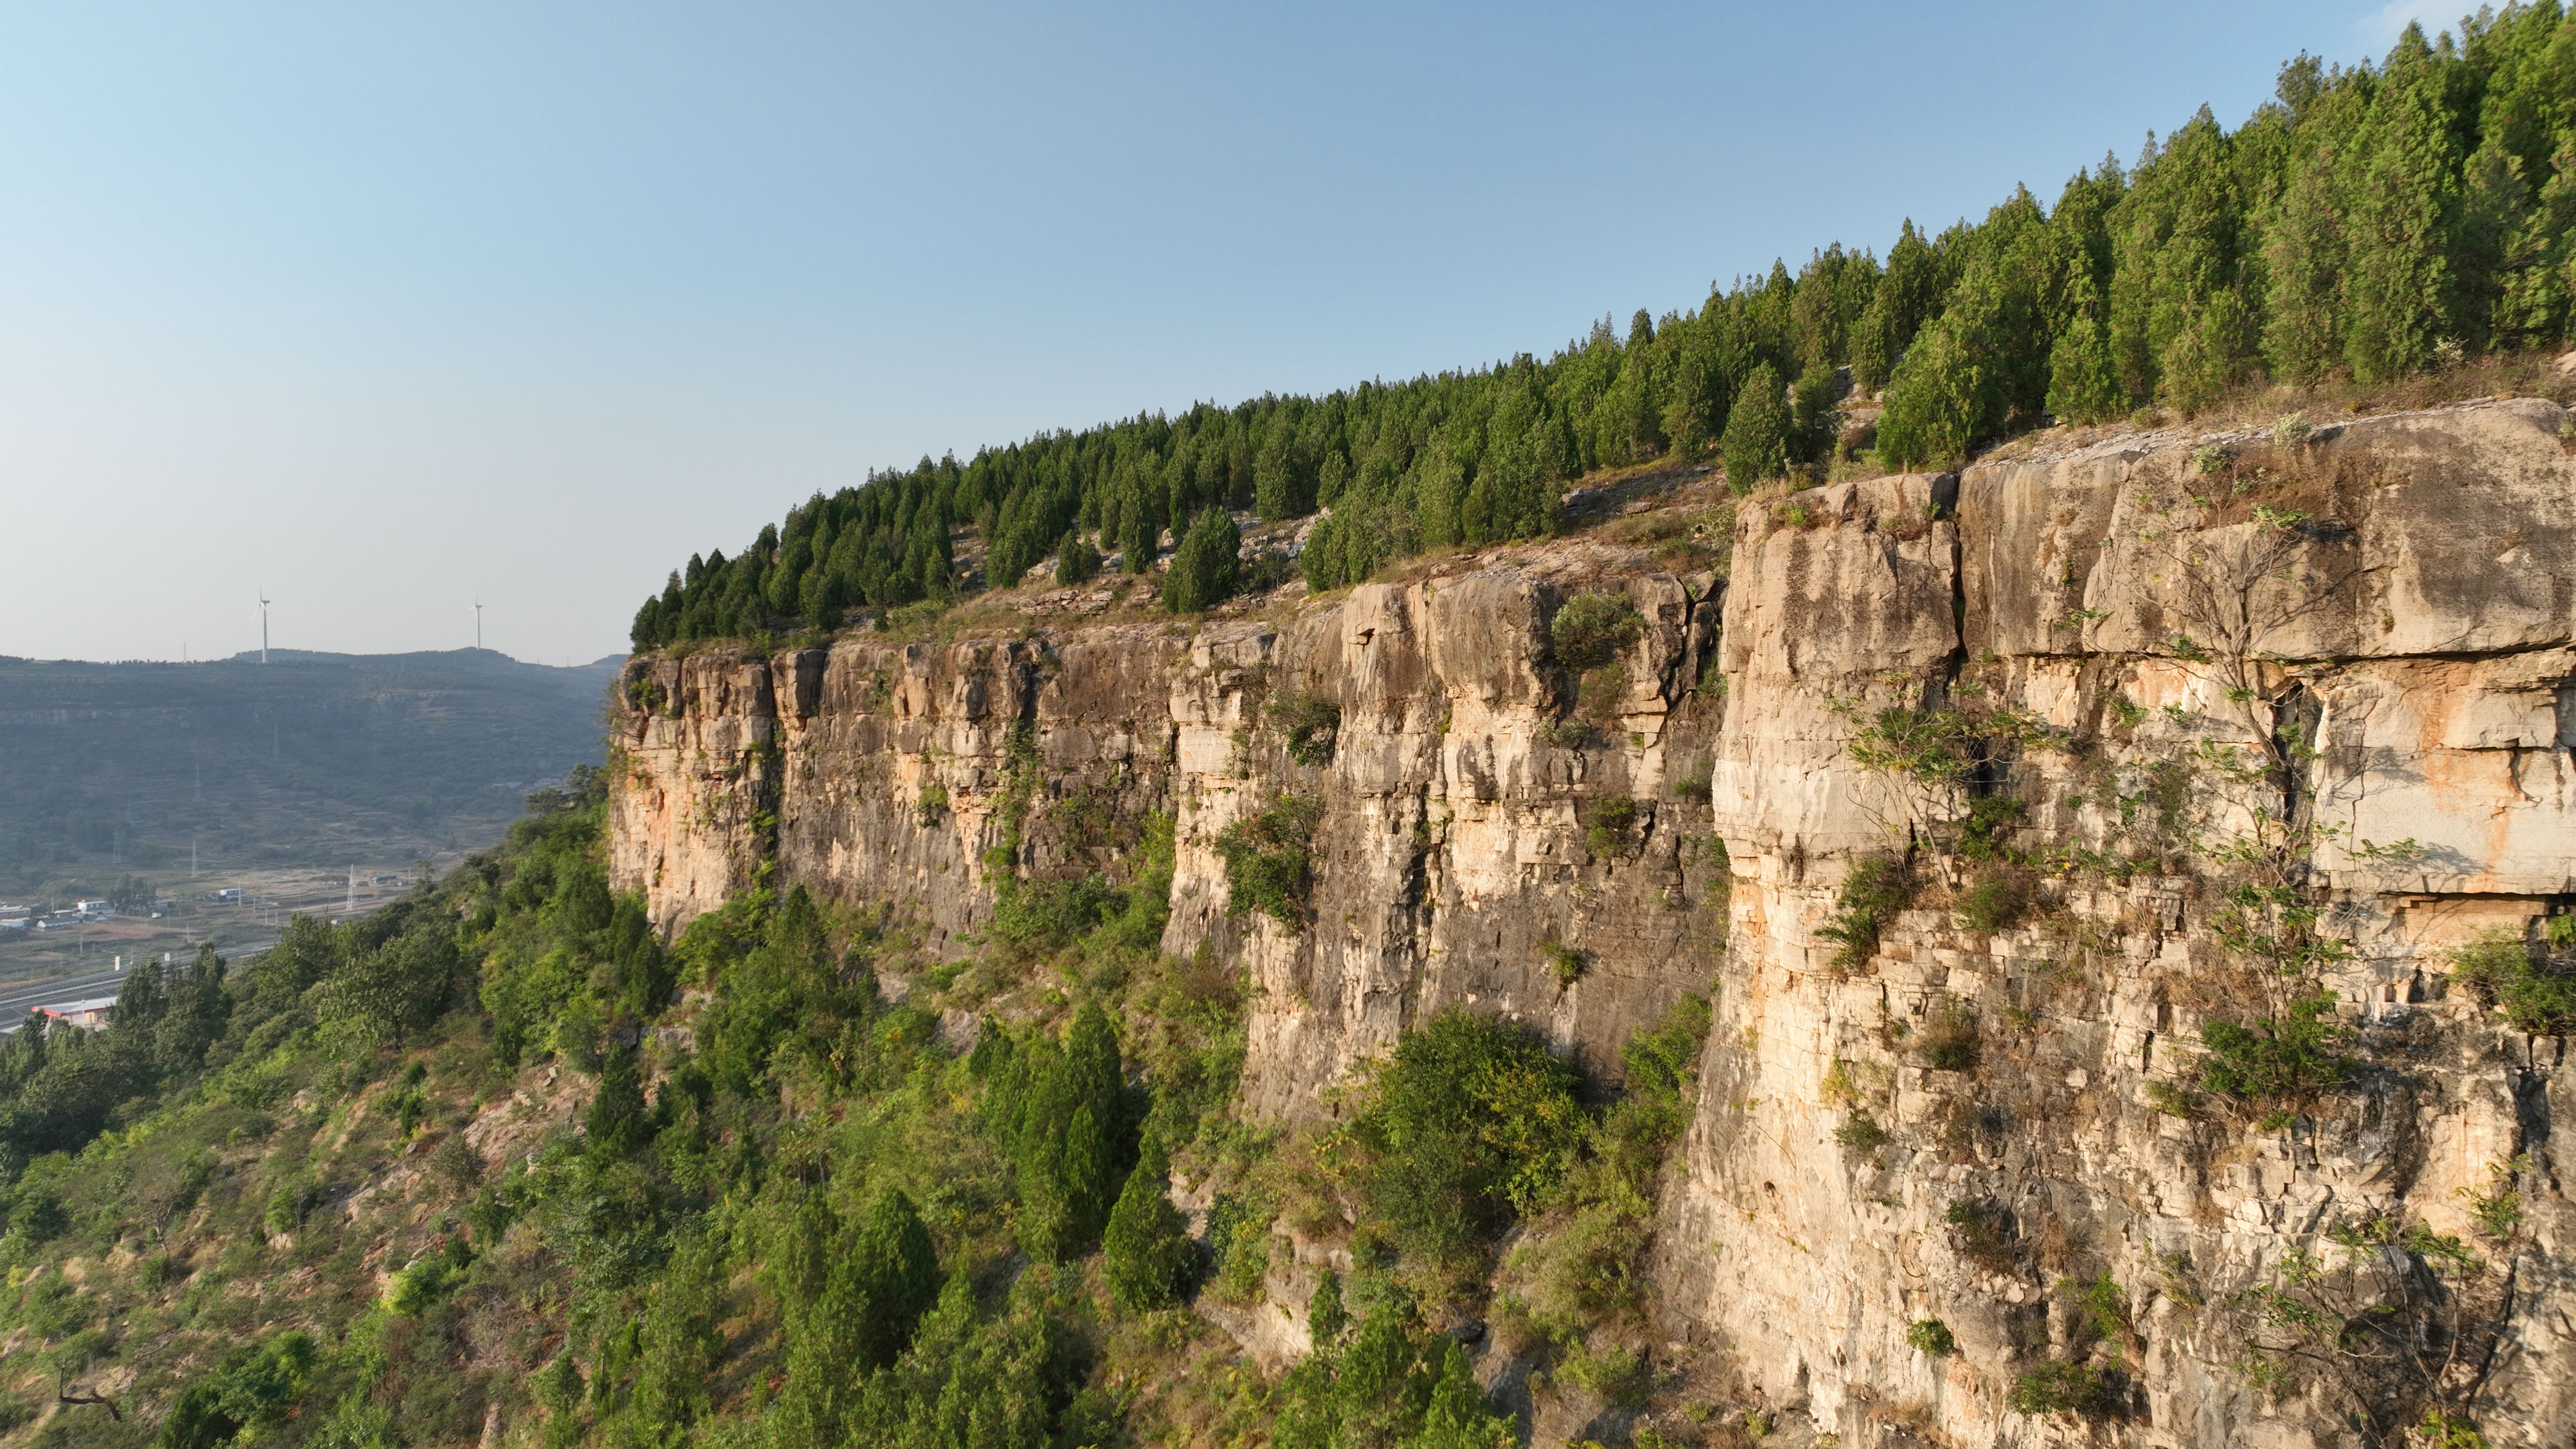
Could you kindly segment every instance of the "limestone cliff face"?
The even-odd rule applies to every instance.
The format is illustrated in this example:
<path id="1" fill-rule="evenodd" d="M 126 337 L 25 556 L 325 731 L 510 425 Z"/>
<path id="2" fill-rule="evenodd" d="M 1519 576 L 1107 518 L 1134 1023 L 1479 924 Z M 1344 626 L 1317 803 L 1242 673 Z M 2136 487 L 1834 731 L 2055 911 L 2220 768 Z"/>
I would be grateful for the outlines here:
<path id="1" fill-rule="evenodd" d="M 1130 623 L 1033 630 L 1023 639 L 896 647 L 862 638 L 765 659 L 703 655 L 630 664 L 614 812 L 614 884 L 647 893 L 656 921 L 673 931 L 770 870 L 839 900 L 895 904 L 952 955 L 993 921 L 992 851 L 1006 840 L 1017 749 L 1034 783 L 1019 813 L 1018 873 L 1036 879 L 1123 872 L 1148 812 L 1171 814 L 1178 848 L 1166 949 L 1186 955 L 1204 943 L 1247 966 L 1258 989 L 1244 1091 L 1253 1110 L 1276 1120 L 1317 1112 L 1323 1091 L 1418 1017 L 1452 1003 L 1518 1016 L 1607 1071 L 1630 1030 L 1712 977 L 1724 920 L 1725 880 L 1702 805 L 1673 797 L 1672 782 L 1707 764 L 1716 713 L 1694 691 L 1716 630 L 1711 581 L 1662 575 L 1636 550 L 1563 546 L 1400 585 L 1371 585 L 1273 621 L 1225 620 L 1198 628 Z M 1293 931 L 1257 911 L 1232 912 L 1215 837 L 1238 818 L 1291 796 L 1321 804 L 1308 925 Z M 1541 620 L 1556 600 L 1587 587 L 1625 592 L 1645 621 L 1625 666 L 1626 690 L 1589 730 L 1549 730 L 1569 706 L 1571 682 L 1548 661 Z M 1302 699 L 1339 710 L 1325 763 L 1300 764 L 1287 749 L 1279 708 Z M 1593 805 L 1632 798 L 1637 818 L 1605 856 L 1588 848 Z M 1559 942 L 1584 955 L 1580 978 L 1561 983 L 1550 955 Z"/>
<path id="2" fill-rule="evenodd" d="M 2565 692 L 2576 675 L 2576 481 L 2556 405 L 2524 400 L 2365 420 L 2283 447 L 2268 436 L 2128 437 L 2077 451 L 1816 490 L 1746 514 L 1724 617 L 1729 708 L 1718 752 L 1715 818 L 1736 870 L 1731 937 L 1697 1114 L 1658 1243 L 1675 1319 L 1715 1333 L 1770 1398 L 1855 1443 L 1890 1425 L 1964 1444 L 2049 1442 L 2076 1422 L 2008 1408 L 2018 1376 L 2078 1356 L 2088 1331 L 2055 1285 L 2109 1274 L 2127 1308 L 2127 1389 L 2090 1430 L 2122 1444 L 2359 1443 L 2331 1386 L 2248 1387 L 2248 1336 L 2280 1341 L 2240 1295 L 2269 1284 L 2334 1226 L 2387 1217 L 2462 1236 L 2493 1266 L 2457 1303 L 2501 1327 L 2443 1380 L 2501 1443 L 2564 1443 L 2576 1428 L 2567 1255 L 2576 1229 L 2551 1150 L 2553 1122 L 2576 1104 L 2558 1042 L 2513 1033 L 2446 981 L 2449 950 L 2485 928 L 2521 929 L 2566 902 L 2576 831 Z M 2332 897 L 2320 929 L 2349 948 L 2322 972 L 2360 1063 L 2351 1085 L 2277 1117 L 2204 1099 L 2192 1116 L 2157 1109 L 2196 1089 L 2204 1023 L 2261 1016 L 2283 986 L 2214 929 L 2230 889 L 2298 847 Z M 1951 908 L 1907 909 L 1857 965 L 1822 934 L 1855 860 L 1912 858 L 1920 907 L 1956 903 L 1978 866 L 1940 848 L 1979 794 L 2018 805 L 2018 845 L 2098 862 L 2043 882 L 2018 922 L 1975 931 Z M 1963 792 L 1926 773 L 1859 763 L 1935 717 L 1983 721 L 1989 753 Z M 2469 1200 L 2516 1153 L 2530 1153 L 2522 1239 L 2498 1246 L 2472 1231 Z M 1907 1345 L 1908 1325 L 1938 1318 L 1959 1344 L 1945 1359 Z M 2292 783 L 2230 771 L 2274 738 Z"/>
<path id="3" fill-rule="evenodd" d="M 1013 638 L 633 662 L 621 730 L 612 873 L 673 930 L 770 872 L 844 901 L 891 904 L 952 955 L 992 925 L 998 868 L 1032 879 L 1127 871 L 1150 813 L 1176 822 L 1167 950 L 1243 962 L 1256 984 L 1244 1104 L 1273 1122 L 1326 1112 L 1329 1088 L 1412 1022 L 1451 1003 L 1520 1017 L 1607 1073 L 1624 1038 L 1686 990 L 1713 993 L 1697 1117 L 1668 1175 L 1654 1267 L 1669 1339 L 1714 1345 L 1791 1426 L 1857 1443 L 2295 1445 L 2355 1442 L 2333 1383 L 2248 1384 L 2249 1300 L 2332 1227 L 2384 1217 L 2463 1237 L 2491 1266 L 2456 1305 L 2476 1347 L 2441 1383 L 2501 1443 L 2563 1444 L 2576 1434 L 2576 1282 L 2552 1126 L 2576 1101 L 2558 1041 L 2520 1036 L 2448 983 L 2453 948 L 2576 904 L 2576 477 L 2560 408 L 2526 399 L 2367 419 L 2307 436 L 2145 434 L 1749 503 L 1726 582 L 1660 574 L 1644 552 L 1578 540 L 1455 561 L 1421 578 L 1188 627 L 1159 621 L 1040 624 Z M 2202 1026 L 2285 1011 L 2288 985 L 2221 930 L 2233 887 L 2257 877 L 2323 889 L 2324 980 L 2356 1066 L 2349 1082 L 2274 1110 L 2201 1091 Z M 1320 804 L 1311 905 L 1301 929 L 1229 907 L 1218 833 L 1288 796 Z M 1623 591 L 1645 619 L 1618 699 L 1579 728 L 1543 620 L 1583 589 Z M 1861 951 L 1824 934 L 1856 861 L 1904 861 L 1911 899 Z M 2088 1419 L 2012 1408 L 2018 1379 L 2084 1358 L 2122 1365 Z M 2475 1234 L 2469 1197 L 2519 1154 L 2525 1225 L 2508 1245 Z M 1320 701 L 1339 712 L 1328 753 L 1290 754 L 1282 711 Z M 2122 1317 L 2104 1344 L 2062 1287 L 2107 1277 Z M 1634 801 L 1635 824 L 1595 854 L 1586 826 L 1611 802 Z M 1909 1326 L 1939 1319 L 1958 1351 L 1938 1358 L 1907 1342 Z M 1549 961 L 1558 942 L 1588 962 L 1568 983 Z M 1710 772 L 1714 811 L 1672 787 Z"/>

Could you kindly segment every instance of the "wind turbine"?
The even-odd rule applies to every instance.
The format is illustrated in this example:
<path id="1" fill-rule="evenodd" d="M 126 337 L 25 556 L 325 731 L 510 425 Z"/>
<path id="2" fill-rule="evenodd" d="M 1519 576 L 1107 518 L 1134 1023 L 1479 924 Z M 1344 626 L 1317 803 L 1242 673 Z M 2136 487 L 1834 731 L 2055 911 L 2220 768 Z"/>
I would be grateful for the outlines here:
<path id="1" fill-rule="evenodd" d="M 483 648 L 482 621 L 483 606 L 480 602 L 478 597 L 474 604 L 476 627 L 476 648 L 479 652 Z"/>
<path id="2" fill-rule="evenodd" d="M 261 661 L 264 666 L 268 663 L 269 643 L 268 608 L 271 602 L 265 595 L 264 586 L 259 590 L 259 603 L 262 638 L 261 653 Z"/>

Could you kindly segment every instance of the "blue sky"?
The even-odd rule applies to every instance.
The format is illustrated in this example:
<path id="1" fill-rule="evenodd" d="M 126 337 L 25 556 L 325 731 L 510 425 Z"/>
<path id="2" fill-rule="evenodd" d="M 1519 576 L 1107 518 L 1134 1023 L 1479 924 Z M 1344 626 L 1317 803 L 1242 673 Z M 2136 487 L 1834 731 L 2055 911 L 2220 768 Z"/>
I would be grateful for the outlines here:
<path id="1" fill-rule="evenodd" d="M 279 645 L 368 652 L 470 644 L 478 594 L 491 646 L 550 663 L 620 651 L 634 604 L 692 551 L 736 548 L 792 502 L 886 464 L 1200 399 L 1312 390 L 1554 348 L 1601 315 L 1692 306 L 1718 281 L 1837 240 L 1882 251 L 1906 216 L 1935 226 L 1983 210 L 2024 180 L 2048 200 L 2069 172 L 2180 124 L 2205 100 L 2231 126 L 2269 94 L 2278 64 L 2302 49 L 2344 62 L 2382 53 L 2406 20 L 2461 6 L 2170 1 L 2153 6 L 1500 4 L 1145 7 L 577 4 L 0 6 L 0 515 L 15 546 L 0 573 L 0 654 L 99 658 L 210 657 L 257 644 L 256 592 L 268 590 Z"/>

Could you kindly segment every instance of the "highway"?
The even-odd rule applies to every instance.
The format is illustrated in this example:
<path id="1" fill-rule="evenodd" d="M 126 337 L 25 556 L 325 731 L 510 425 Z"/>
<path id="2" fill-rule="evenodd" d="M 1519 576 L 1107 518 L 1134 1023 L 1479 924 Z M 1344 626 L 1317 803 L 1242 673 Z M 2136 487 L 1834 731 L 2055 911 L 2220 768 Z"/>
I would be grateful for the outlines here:
<path id="1" fill-rule="evenodd" d="M 123 972 L 110 970 L 0 987 L 0 1032 L 14 1031 L 28 1012 L 35 1007 L 116 994 L 123 982 Z M 217 948 L 228 965 L 237 966 L 246 959 L 267 951 L 274 941 L 235 948 Z M 173 967 L 183 966 L 185 961 L 174 955 Z"/>
<path id="2" fill-rule="evenodd" d="M 11 1028 L 33 1007 L 114 994 L 123 980 L 123 972 L 109 971 L 33 984 L 23 984 L 0 991 L 0 1015 Z"/>

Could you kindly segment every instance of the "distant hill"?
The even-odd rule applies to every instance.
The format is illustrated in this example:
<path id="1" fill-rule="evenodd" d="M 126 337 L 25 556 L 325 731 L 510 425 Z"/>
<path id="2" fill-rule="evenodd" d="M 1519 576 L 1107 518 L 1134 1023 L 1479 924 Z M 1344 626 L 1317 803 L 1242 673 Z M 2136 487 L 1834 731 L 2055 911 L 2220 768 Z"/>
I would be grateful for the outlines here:
<path id="1" fill-rule="evenodd" d="M 0 891 L 25 895 L 77 883 L 101 888 L 121 874 L 185 878 L 193 842 L 200 871 L 410 860 L 495 840 L 529 790 L 602 758 L 601 707 L 620 661 L 614 657 L 570 669 L 520 663 L 492 650 L 467 650 L 367 656 L 278 650 L 195 664 L 0 660 Z"/>

